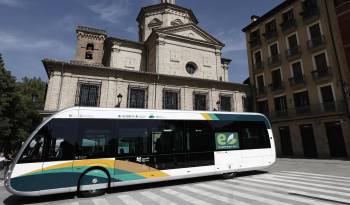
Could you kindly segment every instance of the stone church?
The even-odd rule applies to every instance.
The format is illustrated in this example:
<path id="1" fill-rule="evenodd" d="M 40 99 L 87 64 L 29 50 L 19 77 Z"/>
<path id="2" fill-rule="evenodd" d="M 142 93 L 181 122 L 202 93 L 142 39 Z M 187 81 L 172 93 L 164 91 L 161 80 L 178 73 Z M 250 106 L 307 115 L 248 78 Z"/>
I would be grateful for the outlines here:
<path id="1" fill-rule="evenodd" d="M 43 63 L 49 79 L 48 84 L 44 113 L 49 114 L 62 109 L 75 106 L 110 107 L 155 109 L 204 110 L 233 111 L 241 112 L 245 111 L 244 107 L 249 86 L 229 82 L 229 65 L 232 60 L 221 57 L 224 44 L 198 26 L 198 21 L 192 10 L 176 5 L 174 0 L 162 0 L 159 4 L 149 6 L 142 8 L 137 17 L 139 32 L 139 40 L 135 41 L 108 36 L 106 31 L 88 27 L 78 26 L 76 30 L 77 43 L 75 59 L 68 62 L 58 60 L 44 59 Z"/>

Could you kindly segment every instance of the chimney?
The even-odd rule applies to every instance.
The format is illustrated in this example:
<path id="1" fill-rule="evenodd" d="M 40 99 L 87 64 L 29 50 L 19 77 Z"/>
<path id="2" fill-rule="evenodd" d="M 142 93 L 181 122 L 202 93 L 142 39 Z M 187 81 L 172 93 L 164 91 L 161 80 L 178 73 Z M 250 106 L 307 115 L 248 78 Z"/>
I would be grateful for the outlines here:
<path id="1" fill-rule="evenodd" d="M 260 17 L 256 15 L 252 15 L 251 18 L 251 22 L 253 22 L 257 21 Z"/>

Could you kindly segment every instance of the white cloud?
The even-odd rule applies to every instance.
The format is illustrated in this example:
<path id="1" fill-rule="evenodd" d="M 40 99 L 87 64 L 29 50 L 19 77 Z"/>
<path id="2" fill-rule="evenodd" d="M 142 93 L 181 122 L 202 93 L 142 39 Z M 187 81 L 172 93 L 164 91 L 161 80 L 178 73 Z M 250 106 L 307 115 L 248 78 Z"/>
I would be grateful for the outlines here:
<path id="1" fill-rule="evenodd" d="M 22 2 L 18 0 L 0 0 L 0 5 L 3 5 L 11 7 L 23 7 L 23 2 Z"/>
<path id="2" fill-rule="evenodd" d="M 40 50 L 51 49 L 56 51 L 57 52 L 62 53 L 67 52 L 71 52 L 71 48 L 58 41 L 54 40 L 46 39 L 37 39 L 29 38 L 26 36 L 22 36 L 15 34 L 11 33 L 3 32 L 0 31 L 0 45 L 1 45 L 0 49 L 4 51 L 21 51 L 36 50 L 34 51 Z"/>
<path id="3" fill-rule="evenodd" d="M 223 52 L 228 52 L 241 51 L 246 50 L 246 43 L 244 33 L 240 31 L 241 30 L 234 28 L 229 29 L 231 30 L 225 31 L 221 31 L 216 34 L 216 37 L 225 44 L 225 47 L 223 48 Z"/>
<path id="4" fill-rule="evenodd" d="M 133 34 L 137 34 L 138 31 L 136 27 L 132 26 L 128 27 L 124 30 L 127 31 L 129 33 Z"/>
<path id="5" fill-rule="evenodd" d="M 93 12 L 98 15 L 100 19 L 109 22 L 109 23 L 118 24 L 121 22 L 121 18 L 128 15 L 130 11 L 129 10 L 129 0 L 120 0 L 118 1 L 114 1 L 110 2 L 104 1 L 105 2 L 98 1 L 100 2 L 88 5 L 87 4 L 88 9 L 89 9 Z"/>
<path id="6" fill-rule="evenodd" d="M 57 27 L 66 31 L 68 31 L 73 32 L 75 28 L 79 23 L 80 22 L 82 22 L 82 20 L 76 16 L 71 15 L 67 15 L 62 18 L 59 19 L 55 25 Z"/>

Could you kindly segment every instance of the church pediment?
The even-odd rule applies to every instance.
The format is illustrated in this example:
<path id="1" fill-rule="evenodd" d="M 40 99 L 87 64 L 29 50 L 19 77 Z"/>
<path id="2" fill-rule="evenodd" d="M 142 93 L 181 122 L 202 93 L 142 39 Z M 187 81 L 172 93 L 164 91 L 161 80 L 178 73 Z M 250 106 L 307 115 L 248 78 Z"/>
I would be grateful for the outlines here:
<path id="1" fill-rule="evenodd" d="M 224 44 L 222 43 L 214 37 L 203 30 L 196 25 L 194 24 L 182 24 L 184 25 L 179 25 L 165 28 L 161 29 L 158 29 L 157 32 L 160 32 L 165 34 L 174 35 L 187 38 L 188 39 L 190 39 L 202 41 L 213 44 L 224 46 Z"/>
<path id="2" fill-rule="evenodd" d="M 162 21 L 157 18 L 154 18 L 148 25 L 148 27 L 154 27 L 161 26 L 162 25 Z"/>

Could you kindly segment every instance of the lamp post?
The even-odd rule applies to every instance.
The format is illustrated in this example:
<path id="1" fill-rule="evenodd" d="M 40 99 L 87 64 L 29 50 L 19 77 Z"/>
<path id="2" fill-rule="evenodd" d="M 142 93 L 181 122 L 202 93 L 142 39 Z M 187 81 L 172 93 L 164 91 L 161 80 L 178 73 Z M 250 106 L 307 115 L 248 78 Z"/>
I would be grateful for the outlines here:
<path id="1" fill-rule="evenodd" d="M 116 107 L 120 108 L 121 103 L 122 101 L 123 95 L 119 93 L 117 96 L 117 103 Z"/>

